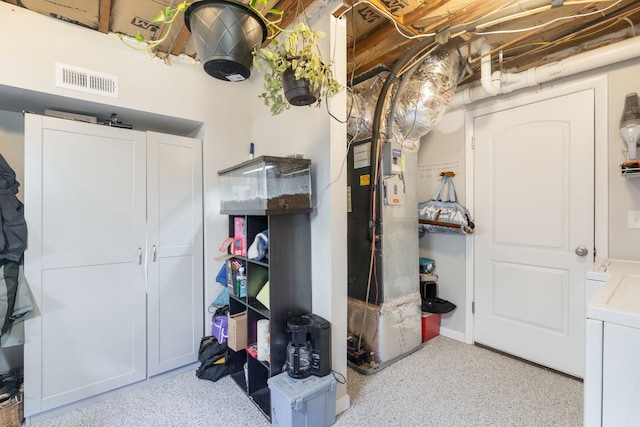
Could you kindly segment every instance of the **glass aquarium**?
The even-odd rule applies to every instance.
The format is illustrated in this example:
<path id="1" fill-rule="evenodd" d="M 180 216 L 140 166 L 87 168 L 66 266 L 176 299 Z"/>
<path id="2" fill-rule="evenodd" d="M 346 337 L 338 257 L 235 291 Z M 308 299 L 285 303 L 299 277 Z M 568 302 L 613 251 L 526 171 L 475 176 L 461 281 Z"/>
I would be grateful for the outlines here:
<path id="1" fill-rule="evenodd" d="M 218 172 L 221 190 L 220 209 L 221 214 L 264 214 L 306 212 L 311 211 L 311 179 L 310 170 L 311 162 L 307 159 L 283 157 L 261 156 Z"/>

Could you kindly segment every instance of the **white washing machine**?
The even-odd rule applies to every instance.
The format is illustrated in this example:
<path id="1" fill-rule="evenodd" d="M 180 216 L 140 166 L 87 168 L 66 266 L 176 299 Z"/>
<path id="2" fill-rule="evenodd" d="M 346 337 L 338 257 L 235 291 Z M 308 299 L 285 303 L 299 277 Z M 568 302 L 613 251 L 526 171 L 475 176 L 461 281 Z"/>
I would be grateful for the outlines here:
<path id="1" fill-rule="evenodd" d="M 586 294 L 589 299 L 586 314 L 586 356 L 584 386 L 584 426 L 589 427 L 593 426 L 606 427 L 640 426 L 640 262 L 617 260 L 605 260 L 588 271 L 586 277 Z"/>

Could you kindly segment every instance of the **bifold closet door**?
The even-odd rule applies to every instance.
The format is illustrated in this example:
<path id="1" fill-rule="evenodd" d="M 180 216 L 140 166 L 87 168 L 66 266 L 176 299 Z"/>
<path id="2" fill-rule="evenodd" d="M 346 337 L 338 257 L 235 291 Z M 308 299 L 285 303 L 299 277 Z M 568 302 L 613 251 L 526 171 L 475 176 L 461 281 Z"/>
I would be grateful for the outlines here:
<path id="1" fill-rule="evenodd" d="M 146 377 L 146 336 L 144 251 L 145 245 L 145 134 L 140 132 L 27 114 L 25 118 L 25 210 L 29 236 L 25 260 L 25 276 L 33 295 L 35 306 L 34 315 L 25 322 L 25 394 L 24 413 L 28 416 L 142 380 Z"/>
<path id="2" fill-rule="evenodd" d="M 147 194 L 148 332 L 148 377 L 198 361 L 199 340 L 203 337 L 203 256 L 202 149 L 200 140 L 151 132 L 147 132 Z"/>

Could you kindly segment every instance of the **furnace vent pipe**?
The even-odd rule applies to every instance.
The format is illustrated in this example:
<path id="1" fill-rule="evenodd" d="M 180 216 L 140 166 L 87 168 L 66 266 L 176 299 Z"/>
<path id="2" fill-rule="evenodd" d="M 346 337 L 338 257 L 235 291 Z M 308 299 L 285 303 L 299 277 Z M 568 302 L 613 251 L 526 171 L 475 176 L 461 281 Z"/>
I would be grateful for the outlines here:
<path id="1" fill-rule="evenodd" d="M 458 90 L 452 99 L 449 108 L 451 110 L 465 104 L 469 104 L 500 94 L 504 94 L 528 87 L 532 87 L 543 83 L 632 59 L 640 58 L 640 35 L 632 38 L 579 54 L 548 64 L 529 69 L 520 73 L 504 73 L 496 72 L 492 75 L 486 76 L 487 69 L 481 65 L 482 80 L 483 84 Z M 494 77 L 499 77 L 500 85 L 495 85 Z M 487 83 L 492 86 L 487 92 L 486 87 Z M 489 93 L 497 87 L 496 93 Z M 488 70 L 490 74 L 490 64 Z"/>

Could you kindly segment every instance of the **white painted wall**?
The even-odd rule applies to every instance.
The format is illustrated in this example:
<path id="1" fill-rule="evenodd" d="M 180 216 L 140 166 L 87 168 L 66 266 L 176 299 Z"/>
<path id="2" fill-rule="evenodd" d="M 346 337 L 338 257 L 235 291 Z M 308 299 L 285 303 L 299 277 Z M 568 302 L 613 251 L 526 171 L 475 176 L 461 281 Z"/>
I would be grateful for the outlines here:
<path id="1" fill-rule="evenodd" d="M 346 170 L 342 168 L 346 155 L 346 125 L 331 118 L 327 111 L 327 106 L 333 115 L 343 120 L 346 116 L 346 95 L 344 91 L 331 99 L 329 105 L 323 103 L 321 107 L 294 107 L 278 116 L 272 117 L 269 110 L 260 98 L 255 97 L 253 103 L 253 138 L 256 156 L 265 154 L 281 156 L 292 154 L 302 154 L 312 162 L 312 183 L 314 210 L 311 216 L 312 264 L 312 290 L 313 312 L 332 322 L 332 369 L 346 377 L 347 257 L 346 240 L 347 228 L 346 205 Z M 346 73 L 346 34 L 345 23 L 324 15 L 319 21 L 310 16 L 312 28 L 325 32 L 326 36 L 321 41 L 321 52 L 325 58 L 331 58 L 336 63 L 335 74 L 344 86 Z M 341 412 L 349 407 L 349 398 L 345 385 L 339 385 L 337 392 L 337 412 Z M 255 94 L 262 92 L 263 79 L 259 78 L 254 83 Z"/>
<path id="2" fill-rule="evenodd" d="M 45 108 L 80 112 L 106 119 L 111 111 L 126 123 L 143 123 L 146 129 L 185 134 L 203 139 L 205 240 L 205 305 L 211 302 L 219 288 L 214 282 L 221 264 L 213 260 L 228 231 L 227 218 L 219 214 L 218 171 L 247 159 L 249 142 L 256 142 L 255 156 L 301 153 L 314 162 L 312 170 L 315 208 L 312 217 L 313 311 L 333 323 L 333 369 L 346 376 L 346 171 L 341 169 L 346 147 L 346 132 L 343 124 L 330 119 L 325 109 L 303 108 L 292 110 L 274 119 L 258 97 L 262 82 L 254 73 L 249 81 L 235 83 L 218 81 L 205 74 L 200 65 L 176 61 L 168 66 L 145 53 L 129 49 L 117 37 L 100 33 L 0 2 L 0 39 L 13 41 L 4 44 L 0 65 L 0 110 L 16 112 L 26 109 L 39 113 Z M 119 83 L 119 97 L 114 99 L 55 87 L 54 76 L 56 62 L 116 75 Z M 346 76 L 346 32 L 344 23 L 326 17 L 317 22 L 317 28 L 326 32 L 321 50 L 337 60 L 336 76 Z M 331 109 L 336 116 L 345 119 L 345 97 L 343 93 L 332 98 Z M 349 407 L 349 398 L 342 384 L 337 391 L 339 412 Z"/>
<path id="3" fill-rule="evenodd" d="M 573 82 L 583 81 L 594 76 L 606 76 L 608 83 L 608 102 L 602 115 L 595 120 L 606 122 L 608 139 L 608 184 L 609 198 L 608 203 L 609 223 L 605 225 L 608 229 L 608 257 L 633 260 L 640 260 L 640 251 L 637 246 L 640 241 L 640 230 L 627 229 L 627 210 L 640 210 L 640 178 L 624 178 L 618 174 L 619 155 L 624 146 L 618 134 L 618 125 L 626 94 L 632 92 L 640 92 L 640 58 L 584 73 L 500 97 L 499 99 L 517 99 L 533 92 L 546 90 L 555 86 Z M 435 258 L 440 278 L 440 296 L 453 302 L 458 305 L 458 309 L 442 318 L 442 333 L 462 340 L 465 332 L 465 314 L 464 309 L 467 303 L 465 292 L 466 275 L 465 270 L 466 258 L 464 244 L 464 236 L 433 235 L 420 239 L 420 255 Z M 422 138 L 418 159 L 420 165 L 459 162 L 460 166 L 460 174 L 455 178 L 456 189 L 460 200 L 464 205 L 466 197 L 464 166 L 465 156 L 465 131 L 464 112 L 469 109 L 485 106 L 495 102 L 499 98 L 494 98 L 454 111 L 448 112 L 434 130 Z M 420 186 L 419 200 L 425 200 L 432 195 L 437 181 L 425 181 L 425 185 Z M 601 251 L 598 256 L 607 257 Z"/>
<path id="4" fill-rule="evenodd" d="M 435 128 L 422 138 L 418 158 L 419 171 L 418 180 L 418 202 L 431 199 L 440 181 L 439 173 L 443 168 L 453 170 L 456 174 L 454 181 L 457 197 L 463 203 L 466 194 L 464 185 L 466 179 L 464 145 L 465 136 L 464 129 L 465 116 L 463 109 L 445 115 Z M 441 334 L 450 336 L 457 339 L 464 337 L 455 335 L 455 331 L 463 333 L 465 325 L 465 262 L 466 240 L 470 238 L 464 235 L 454 235 L 434 233 L 427 233 L 419 242 L 419 256 L 435 259 L 438 276 L 438 296 L 457 305 L 456 311 L 441 315 Z"/>
<path id="5" fill-rule="evenodd" d="M 5 40 L 0 66 L 0 109 L 15 111 L 30 109 L 40 114 L 44 108 L 73 111 L 108 118 L 98 114 L 105 111 L 117 113 L 123 122 L 136 124 L 144 121 L 144 127 L 170 133 L 189 134 L 203 139 L 204 184 L 205 194 L 205 269 L 206 287 L 205 304 L 209 304 L 216 295 L 211 292 L 218 289 L 214 282 L 219 265 L 214 261 L 219 245 L 227 235 L 226 217 L 219 216 L 218 182 L 217 171 L 246 156 L 234 148 L 248 143 L 250 137 L 252 82 L 223 82 L 210 77 L 201 69 L 201 65 L 173 60 L 171 67 L 144 52 L 128 48 L 114 35 L 107 35 L 0 2 L 0 37 Z M 109 98 L 56 87 L 54 77 L 56 61 L 117 76 L 119 85 L 119 98 Z M 7 107 L 7 98 L 12 99 Z"/>

